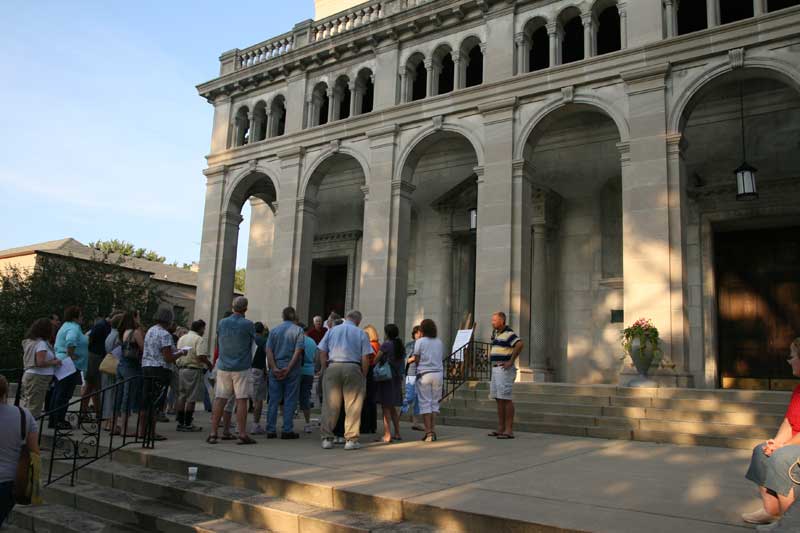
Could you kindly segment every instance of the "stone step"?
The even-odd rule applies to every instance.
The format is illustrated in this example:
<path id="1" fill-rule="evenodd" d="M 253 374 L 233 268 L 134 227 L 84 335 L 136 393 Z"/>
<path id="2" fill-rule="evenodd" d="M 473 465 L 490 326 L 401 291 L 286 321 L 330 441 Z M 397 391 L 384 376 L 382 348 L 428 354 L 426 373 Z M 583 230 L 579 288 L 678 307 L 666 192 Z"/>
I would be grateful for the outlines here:
<path id="1" fill-rule="evenodd" d="M 633 440 L 647 442 L 746 449 L 750 449 L 763 442 L 765 438 L 745 438 L 729 436 L 702 434 L 692 434 L 636 429 L 621 427 L 587 426 L 578 426 L 566 424 L 549 424 L 530 422 L 515 422 L 514 430 L 536 433 L 545 433 L 598 438 L 626 440 Z M 444 425 L 463 426 L 490 429 L 496 429 L 496 419 L 443 416 L 437 419 L 437 423 Z"/>
<path id="2" fill-rule="evenodd" d="M 81 482 L 73 488 L 57 483 L 46 490 L 67 498 L 75 498 L 80 506 L 81 499 L 94 501 L 95 509 L 106 509 L 107 513 L 117 516 L 132 512 L 130 523 L 134 520 L 141 524 L 142 518 L 137 509 L 146 512 L 152 508 L 158 511 L 154 518 L 163 524 L 163 516 L 169 516 L 169 509 L 184 509 L 193 514 L 194 518 L 186 518 L 183 523 L 197 522 L 204 517 L 216 520 L 215 524 L 234 523 L 243 531 L 271 531 L 291 533 L 363 533 L 372 531 L 391 532 L 410 531 L 425 533 L 436 531 L 433 527 L 420 524 L 384 521 L 369 515 L 345 510 L 337 510 L 309 505 L 315 500 L 308 491 L 295 493 L 305 504 L 265 494 L 261 491 L 227 485 L 202 479 L 207 469 L 203 468 L 197 481 L 189 481 L 186 476 L 146 467 L 109 461 L 101 461 L 87 467 L 80 472 Z M 123 499 L 132 503 L 142 503 L 135 509 L 120 509 L 116 502 Z M 180 524 L 170 524 L 172 528 L 157 531 L 179 531 Z M 157 502 L 155 508 L 146 502 Z"/>
<path id="3" fill-rule="evenodd" d="M 679 399 L 617 396 L 600 396 L 592 395 L 588 396 L 557 394 L 528 394 L 515 391 L 513 397 L 515 404 L 524 403 L 549 403 L 578 405 L 652 408 L 682 410 L 720 412 L 751 412 L 779 415 L 784 414 L 788 404 L 788 400 L 782 403 L 776 402 L 741 402 L 723 401 L 716 399 Z M 457 404 L 469 401 L 475 401 L 488 400 L 488 394 L 478 393 L 474 391 L 457 391 L 455 397 L 446 399 L 446 403 L 453 402 Z"/>
<path id="4" fill-rule="evenodd" d="M 30 532 L 40 532 L 47 533 L 51 532 L 70 533 L 145 533 L 149 530 L 131 527 L 116 521 L 105 519 L 88 512 L 79 510 L 69 506 L 49 503 L 31 506 L 15 506 L 11 514 L 11 519 L 14 527 Z"/>
<path id="5" fill-rule="evenodd" d="M 538 402 L 515 402 L 515 406 L 517 415 L 528 413 L 560 413 L 572 415 L 623 417 L 639 419 L 645 418 L 746 425 L 756 425 L 778 427 L 784 418 L 784 414 L 765 414 L 753 409 L 746 411 L 703 411 L 672 409 L 663 409 L 651 407 L 632 407 L 589 405 L 562 403 Z M 496 406 L 494 400 L 455 400 L 446 402 L 442 406 L 462 411 L 467 410 L 494 410 Z"/>

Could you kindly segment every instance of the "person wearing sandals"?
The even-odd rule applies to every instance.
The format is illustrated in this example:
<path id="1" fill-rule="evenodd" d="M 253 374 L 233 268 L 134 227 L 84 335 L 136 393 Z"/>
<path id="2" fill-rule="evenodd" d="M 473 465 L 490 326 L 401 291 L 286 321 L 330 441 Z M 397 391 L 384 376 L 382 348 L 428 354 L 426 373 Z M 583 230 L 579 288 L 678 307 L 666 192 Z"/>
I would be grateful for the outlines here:
<path id="1" fill-rule="evenodd" d="M 515 411 L 512 399 L 512 390 L 516 375 L 515 362 L 524 346 L 521 340 L 511 328 L 507 326 L 505 313 L 497 312 L 492 315 L 492 325 L 493 329 L 490 359 L 492 369 L 489 398 L 496 400 L 498 417 L 498 429 L 487 435 L 501 439 L 514 439 L 513 420 Z"/>
<path id="2" fill-rule="evenodd" d="M 420 414 L 419 409 L 419 403 L 417 399 L 415 384 L 417 379 L 416 372 L 417 365 L 415 356 L 413 354 L 415 343 L 421 336 L 421 330 L 419 325 L 415 325 L 412 330 L 411 339 L 405 346 L 405 352 L 407 356 L 405 375 L 405 388 L 402 407 L 399 414 L 403 415 L 411 410 L 412 429 L 416 431 L 424 431 L 424 427 L 419 423 L 418 418 Z"/>
<path id="3" fill-rule="evenodd" d="M 252 394 L 251 365 L 256 346 L 255 341 L 256 336 L 254 323 L 244 317 L 248 308 L 248 299 L 240 296 L 234 299 L 232 306 L 233 313 L 219 322 L 217 329 L 217 340 L 219 355 L 216 364 L 215 397 L 213 405 L 210 434 L 206 440 L 209 444 L 216 444 L 218 440 L 218 431 L 219 421 L 228 400 L 233 397 L 236 401 L 236 416 L 239 432 L 237 437 L 226 433 L 222 440 L 238 439 L 237 444 L 249 445 L 256 443 L 247 432 L 248 400 Z"/>
<path id="4" fill-rule="evenodd" d="M 424 319 L 420 325 L 422 337 L 415 342 L 413 354 L 417 362 L 415 387 L 425 430 L 425 435 L 422 440 L 426 442 L 433 442 L 437 440 L 435 429 L 435 416 L 439 411 L 439 401 L 442 395 L 443 377 L 443 362 L 445 350 L 444 345 L 441 340 L 437 338 L 437 328 L 435 322 L 430 319 Z"/>
<path id="5" fill-rule="evenodd" d="M 268 380 L 268 409 L 266 430 L 268 439 L 277 438 L 277 422 L 279 406 L 283 401 L 283 425 L 280 439 L 299 439 L 299 434 L 294 431 L 294 415 L 297 404 L 302 371 L 305 348 L 305 337 L 304 330 L 296 324 L 296 310 L 292 307 L 285 307 L 282 312 L 283 323 L 273 328 L 267 340 L 266 352 L 269 369 Z"/>
<path id="6" fill-rule="evenodd" d="M 148 413 L 151 409 L 157 413 L 163 409 L 165 403 L 167 390 L 171 384 L 174 365 L 177 359 L 187 352 L 175 349 L 174 341 L 170 329 L 173 323 L 174 317 L 173 311 L 165 306 L 159 308 L 155 317 L 156 324 L 148 329 L 144 339 L 144 347 L 141 364 L 144 379 L 142 399 L 147 402 L 144 407 Z M 151 430 L 154 440 L 167 440 L 155 432 L 156 419 L 154 415 L 151 425 Z"/>
<path id="7" fill-rule="evenodd" d="M 207 354 L 203 337 L 205 332 L 206 324 L 203 320 L 196 320 L 192 322 L 190 331 L 180 337 L 176 347 L 188 349 L 188 353 L 180 358 L 177 363 L 178 369 L 179 384 L 177 393 L 176 406 L 177 431 L 184 432 L 200 432 L 202 428 L 193 424 L 196 403 L 203 401 L 205 388 L 203 380 L 205 371 L 211 369 L 211 363 Z"/>
<path id="8" fill-rule="evenodd" d="M 743 521 L 752 524 L 771 524 L 763 530 L 770 530 L 773 526 L 779 529 L 777 523 L 794 502 L 800 483 L 800 468 L 796 464 L 800 457 L 800 384 L 794 388 L 783 422 L 774 438 L 759 444 L 754 448 L 749 468 L 745 477 L 758 486 L 763 505 L 757 511 L 741 514 Z M 787 360 L 795 377 L 800 377 L 800 338 L 796 338 L 790 345 L 790 356 Z"/>
<path id="9" fill-rule="evenodd" d="M 402 440 L 400 433 L 398 407 L 402 407 L 403 373 L 403 368 L 405 360 L 405 351 L 403 343 L 399 338 L 399 328 L 394 324 L 388 324 L 384 327 L 385 341 L 380 345 L 377 359 L 379 364 L 388 363 L 392 370 L 392 377 L 388 380 L 376 382 L 376 403 L 381 405 L 383 422 L 383 436 L 375 440 L 386 443 Z M 393 427 L 394 433 L 390 432 Z"/>

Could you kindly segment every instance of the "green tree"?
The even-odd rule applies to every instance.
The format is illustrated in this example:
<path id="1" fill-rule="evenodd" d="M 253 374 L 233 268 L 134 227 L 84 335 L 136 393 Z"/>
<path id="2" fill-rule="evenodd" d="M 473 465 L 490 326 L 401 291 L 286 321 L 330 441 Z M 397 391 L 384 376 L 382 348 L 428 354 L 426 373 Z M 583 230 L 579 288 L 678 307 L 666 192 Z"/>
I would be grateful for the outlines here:
<path id="1" fill-rule="evenodd" d="M 235 270 L 234 289 L 239 292 L 244 293 L 245 287 L 246 269 L 240 268 Z"/>
<path id="2" fill-rule="evenodd" d="M 96 249 L 105 254 L 116 253 L 124 256 L 137 258 L 162 263 L 166 262 L 166 258 L 151 250 L 147 250 L 143 248 L 139 248 L 127 241 L 115 239 L 102 241 L 102 240 L 89 243 L 89 246 Z"/>

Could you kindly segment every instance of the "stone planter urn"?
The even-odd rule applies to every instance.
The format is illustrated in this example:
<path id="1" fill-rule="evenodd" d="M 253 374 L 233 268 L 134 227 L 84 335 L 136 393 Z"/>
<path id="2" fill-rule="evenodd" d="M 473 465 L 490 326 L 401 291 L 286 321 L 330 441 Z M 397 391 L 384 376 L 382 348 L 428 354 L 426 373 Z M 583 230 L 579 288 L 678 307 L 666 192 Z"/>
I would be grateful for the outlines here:
<path id="1" fill-rule="evenodd" d="M 656 357 L 656 347 L 647 341 L 643 341 L 641 337 L 635 336 L 631 340 L 628 356 L 630 356 L 637 371 L 638 375 L 632 378 L 627 385 L 629 387 L 658 387 L 658 383 L 648 377 L 649 370 Z"/>

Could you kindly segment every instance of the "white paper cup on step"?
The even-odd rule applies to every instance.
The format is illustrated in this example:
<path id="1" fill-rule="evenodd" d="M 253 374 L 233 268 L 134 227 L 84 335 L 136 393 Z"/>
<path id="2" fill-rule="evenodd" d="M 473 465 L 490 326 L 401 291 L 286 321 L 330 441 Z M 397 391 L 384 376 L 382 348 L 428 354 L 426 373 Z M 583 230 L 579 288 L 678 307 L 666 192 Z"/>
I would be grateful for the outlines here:
<path id="1" fill-rule="evenodd" d="M 197 477 L 198 469 L 198 467 L 194 466 L 190 466 L 192 467 L 188 467 L 188 477 L 189 481 L 196 481 Z"/>

